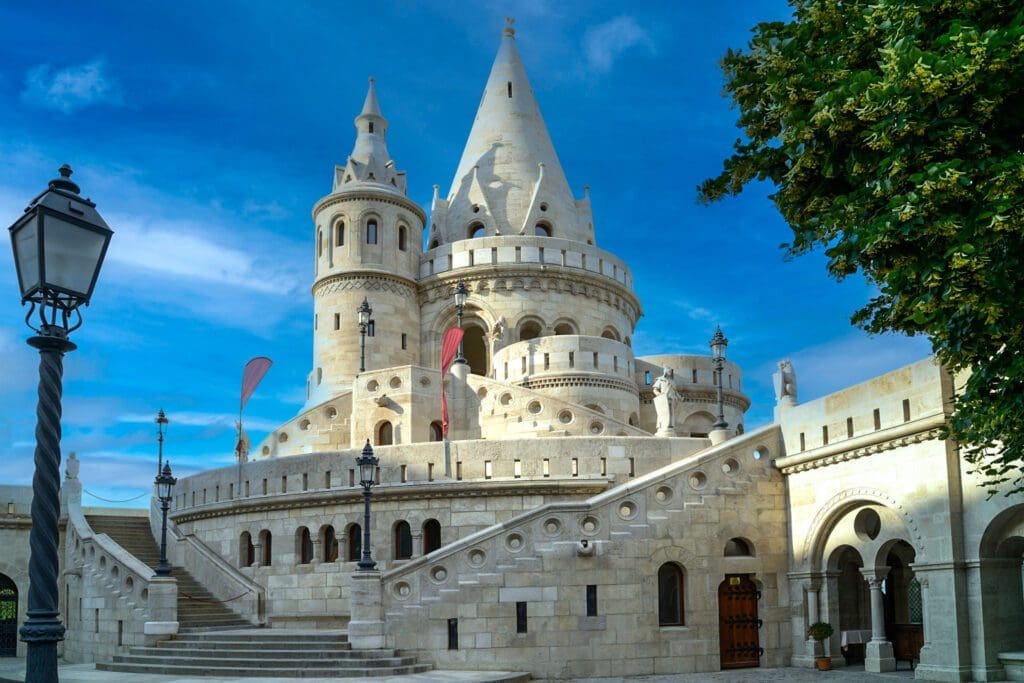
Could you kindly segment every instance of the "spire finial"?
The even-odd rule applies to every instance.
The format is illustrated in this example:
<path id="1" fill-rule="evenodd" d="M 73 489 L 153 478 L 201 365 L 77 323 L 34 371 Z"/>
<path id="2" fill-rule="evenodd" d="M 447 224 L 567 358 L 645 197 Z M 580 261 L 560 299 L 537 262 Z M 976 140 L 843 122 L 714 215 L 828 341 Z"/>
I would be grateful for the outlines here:
<path id="1" fill-rule="evenodd" d="M 367 94 L 361 114 L 363 116 L 373 116 L 382 117 L 375 90 L 375 79 L 372 75 L 369 79 Z"/>
<path id="2" fill-rule="evenodd" d="M 506 16 L 506 25 L 503 31 L 503 35 L 514 38 L 515 34 L 514 24 L 516 20 L 511 16 Z"/>

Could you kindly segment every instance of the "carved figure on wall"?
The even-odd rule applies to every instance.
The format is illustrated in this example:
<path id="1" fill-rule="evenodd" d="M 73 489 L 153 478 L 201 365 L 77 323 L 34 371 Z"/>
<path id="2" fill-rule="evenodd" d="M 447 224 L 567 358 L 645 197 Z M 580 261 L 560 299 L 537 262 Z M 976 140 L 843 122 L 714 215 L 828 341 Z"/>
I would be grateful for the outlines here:
<path id="1" fill-rule="evenodd" d="M 792 364 L 789 359 L 784 359 L 778 363 L 778 372 L 773 373 L 773 380 L 777 402 L 786 402 L 791 404 L 795 404 L 797 400 L 797 385 L 795 372 Z"/>
<path id="2" fill-rule="evenodd" d="M 667 367 L 663 369 L 663 373 L 652 385 L 654 396 L 653 400 L 657 416 L 657 427 L 656 436 L 676 436 L 674 419 L 676 406 L 681 397 L 675 387 L 674 380 L 674 370 Z"/>
<path id="3" fill-rule="evenodd" d="M 505 346 L 505 342 L 504 344 L 507 325 L 504 316 L 500 316 L 495 322 L 491 329 L 490 335 L 491 339 L 492 355 Z"/>

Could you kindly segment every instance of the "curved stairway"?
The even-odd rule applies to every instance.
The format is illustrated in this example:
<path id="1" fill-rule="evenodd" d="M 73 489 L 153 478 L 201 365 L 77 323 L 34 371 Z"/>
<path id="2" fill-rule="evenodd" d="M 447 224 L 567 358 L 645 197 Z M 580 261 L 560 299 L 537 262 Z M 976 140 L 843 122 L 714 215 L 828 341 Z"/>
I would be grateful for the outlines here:
<path id="1" fill-rule="evenodd" d="M 208 629 L 250 627 L 251 623 L 237 615 L 211 594 L 183 567 L 172 565 L 172 576 L 178 582 L 178 620 L 181 629 Z M 88 515 L 87 521 L 94 532 L 105 534 L 146 565 L 155 568 L 159 562 L 159 548 L 151 530 L 149 520 L 143 517 Z"/>
<path id="2" fill-rule="evenodd" d="M 432 665 L 419 663 L 415 657 L 399 655 L 395 650 L 352 650 L 345 633 L 340 631 L 301 631 L 257 629 L 184 634 L 176 640 L 162 641 L 155 647 L 132 647 L 127 655 L 116 655 L 112 663 L 97 663 L 97 669 L 106 671 L 194 676 L 285 678 L 302 677 L 378 677 L 413 674 L 432 670 Z"/>

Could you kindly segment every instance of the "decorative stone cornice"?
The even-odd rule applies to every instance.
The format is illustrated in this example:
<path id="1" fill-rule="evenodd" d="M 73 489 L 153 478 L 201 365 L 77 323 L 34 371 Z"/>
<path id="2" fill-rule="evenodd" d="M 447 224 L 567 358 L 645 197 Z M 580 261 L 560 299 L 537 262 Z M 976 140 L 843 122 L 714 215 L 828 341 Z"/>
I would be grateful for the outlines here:
<path id="1" fill-rule="evenodd" d="M 394 205 L 413 212 L 420 220 L 425 225 L 427 217 L 425 211 L 412 200 L 383 188 L 377 191 L 370 188 L 359 188 L 351 191 L 343 191 L 325 196 L 315 204 L 312 210 L 312 215 L 315 222 L 318 213 L 336 204 L 354 201 L 375 201 Z"/>
<path id="2" fill-rule="evenodd" d="M 611 377 L 607 375 L 589 374 L 565 374 L 553 374 L 548 376 L 532 377 L 525 380 L 511 383 L 515 386 L 520 386 L 524 388 L 539 391 L 556 388 L 575 386 L 597 387 L 622 391 L 635 395 L 637 391 L 636 385 L 631 382 Z"/>
<path id="3" fill-rule="evenodd" d="M 31 517 L 27 515 L 5 515 L 0 517 L 0 529 L 25 529 L 30 528 L 32 524 Z"/>
<path id="4" fill-rule="evenodd" d="M 851 438 L 798 454 L 777 459 L 773 464 L 785 475 L 816 469 L 939 438 L 942 427 L 945 423 L 945 416 L 940 413 L 875 432 Z"/>
<path id="5" fill-rule="evenodd" d="M 388 291 L 401 296 L 412 297 L 416 294 L 416 282 L 393 274 L 374 271 L 347 271 L 343 273 L 327 276 L 316 281 L 312 288 L 312 292 L 315 297 L 322 297 L 339 291 L 364 289 L 368 291 Z"/>
<path id="6" fill-rule="evenodd" d="M 374 487 L 373 501 L 416 501 L 438 499 L 549 495 L 588 497 L 607 490 L 611 486 L 612 478 L 592 477 L 590 478 L 490 480 L 449 481 L 417 484 L 409 483 Z M 171 512 L 170 516 L 178 524 L 200 520 L 279 510 L 306 509 L 329 505 L 351 505 L 361 507 L 363 503 L 362 487 L 321 490 L 289 494 L 272 494 L 186 507 Z"/>
<path id="7" fill-rule="evenodd" d="M 587 270 L 551 264 L 507 264 L 500 263 L 459 268 L 428 276 L 420 280 L 420 305 L 450 298 L 450 290 L 459 279 L 463 280 L 474 294 L 482 291 L 481 283 L 485 283 L 488 292 L 497 288 L 509 291 L 518 289 L 548 291 L 552 289 L 560 293 L 596 299 L 613 307 L 624 310 L 634 323 L 642 316 L 642 309 L 639 299 L 628 287 L 612 278 Z M 560 283 L 557 287 L 551 289 L 551 282 Z"/>

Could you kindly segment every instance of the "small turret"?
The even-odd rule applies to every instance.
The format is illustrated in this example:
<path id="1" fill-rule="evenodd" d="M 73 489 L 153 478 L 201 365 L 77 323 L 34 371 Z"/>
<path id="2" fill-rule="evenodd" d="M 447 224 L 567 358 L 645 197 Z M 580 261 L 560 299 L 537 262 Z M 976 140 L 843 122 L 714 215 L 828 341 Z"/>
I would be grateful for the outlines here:
<path id="1" fill-rule="evenodd" d="M 370 77 L 368 90 L 361 113 L 354 120 L 357 133 L 354 148 L 344 167 L 337 167 L 333 186 L 335 192 L 341 191 L 346 185 L 364 183 L 379 185 L 405 195 L 407 191 L 406 175 L 404 171 L 398 171 L 387 149 L 386 136 L 388 122 L 381 112 L 375 89 L 375 79 Z"/>

